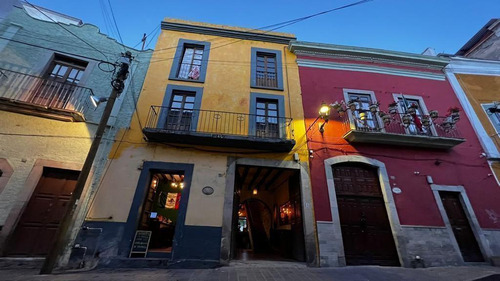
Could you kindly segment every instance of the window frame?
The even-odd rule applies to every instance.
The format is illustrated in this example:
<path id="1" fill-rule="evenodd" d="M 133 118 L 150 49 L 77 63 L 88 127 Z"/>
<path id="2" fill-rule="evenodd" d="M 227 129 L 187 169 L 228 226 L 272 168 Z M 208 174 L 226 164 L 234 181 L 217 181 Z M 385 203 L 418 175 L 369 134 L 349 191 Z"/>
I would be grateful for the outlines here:
<path id="1" fill-rule="evenodd" d="M 206 76 L 209 57 L 210 49 L 210 42 L 191 40 L 180 38 L 178 43 L 173 60 L 169 75 L 169 80 L 184 81 L 189 82 L 200 83 L 204 83 Z M 188 46 L 195 46 L 202 47 L 203 51 L 202 60 L 200 68 L 200 74 L 199 79 L 196 80 L 187 78 L 179 78 L 178 74 L 184 54 L 185 48 Z"/>
<path id="2" fill-rule="evenodd" d="M 282 58 L 282 54 L 280 50 L 265 49 L 261 48 L 251 47 L 251 68 L 250 87 L 253 88 L 277 90 L 283 91 L 283 73 Z M 266 53 L 275 55 L 276 67 L 276 71 L 277 87 L 271 87 L 261 86 L 257 85 L 256 73 L 257 65 L 257 53 Z"/>
<path id="3" fill-rule="evenodd" d="M 201 103 L 203 92 L 203 87 L 197 87 L 177 85 L 173 85 L 169 84 L 166 89 L 162 104 L 162 109 L 159 116 L 157 121 L 156 128 L 165 128 L 166 119 L 168 115 L 168 110 L 165 110 L 165 107 L 170 108 L 172 102 L 173 96 L 175 91 L 186 92 L 192 92 L 195 98 L 191 123 L 190 127 L 190 131 L 197 131 L 198 120 L 199 116 L 199 111 L 201 107 Z"/>
<path id="4" fill-rule="evenodd" d="M 405 99 L 416 100 L 417 100 L 421 109 L 423 115 L 429 115 L 429 112 L 427 108 L 424 100 L 422 96 L 409 95 L 405 94 L 397 93 L 393 93 L 393 98 L 395 103 L 396 101 L 398 108 L 398 110 L 400 114 L 404 114 L 403 109 L 402 109 L 400 104 L 399 99 L 405 97 Z M 430 131 L 431 129 L 431 135 L 429 136 L 434 136 L 434 137 L 438 136 L 438 134 L 436 130 L 433 122 L 431 122 Z M 410 133 L 408 128 L 405 128 L 405 131 L 406 135 L 424 136 L 426 135 L 417 135 Z"/>
<path id="5" fill-rule="evenodd" d="M 350 101 L 349 94 L 366 95 L 370 96 L 370 98 L 372 102 L 373 103 L 377 102 L 376 96 L 374 92 L 374 91 L 367 90 L 351 89 L 344 88 L 343 91 L 344 99 L 346 104 Z M 378 131 L 383 132 L 385 132 L 385 127 L 381 119 L 378 115 L 379 114 L 372 114 L 375 115 L 375 120 L 377 124 Z M 355 122 L 356 122 L 353 117 L 353 114 L 350 109 L 348 109 L 348 113 L 350 125 L 351 130 L 358 130 Z M 375 128 L 371 128 L 369 129 L 375 130 Z"/>
<path id="6" fill-rule="evenodd" d="M 484 112 L 489 120 L 492 126 L 498 135 L 499 133 L 500 135 L 500 113 L 491 113 L 487 110 L 490 109 L 488 108 L 495 107 L 495 104 L 493 103 L 482 103 L 481 106 L 483 108 Z"/>
<path id="7" fill-rule="evenodd" d="M 276 100 L 278 108 L 278 116 L 279 138 L 284 138 L 286 135 L 285 127 L 283 123 L 285 116 L 285 107 L 284 96 L 280 95 L 259 93 L 251 92 L 250 95 L 250 105 L 249 112 L 250 116 L 255 117 L 249 124 L 249 128 L 248 135 L 256 137 L 256 124 L 257 100 L 259 99 Z"/>

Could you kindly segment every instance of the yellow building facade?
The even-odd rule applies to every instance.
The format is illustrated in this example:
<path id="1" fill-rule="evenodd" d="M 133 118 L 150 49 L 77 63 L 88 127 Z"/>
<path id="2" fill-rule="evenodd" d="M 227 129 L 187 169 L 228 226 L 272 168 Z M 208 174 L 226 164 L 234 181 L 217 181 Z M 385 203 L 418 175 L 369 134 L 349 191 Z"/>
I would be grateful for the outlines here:
<path id="1" fill-rule="evenodd" d="M 290 34 L 271 32 L 167 19 L 162 24 L 162 30 L 149 67 L 135 113 L 139 118 L 133 120 L 129 128 L 118 133 L 102 180 L 86 219 L 85 227 L 102 229 L 101 244 L 110 246 L 101 252 L 101 258 L 111 264 L 119 259 L 134 257 L 159 258 L 174 266 L 226 264 L 237 259 L 272 259 L 295 260 L 314 266 L 318 264 L 317 251 L 317 239 L 310 186 L 307 148 L 298 70 L 295 55 L 288 51 L 288 43 L 295 38 Z M 79 239 L 85 239 L 86 234 L 82 231 Z"/>
<path id="2" fill-rule="evenodd" d="M 485 152 L 477 157 L 487 157 L 492 171 L 491 176 L 495 176 L 500 185 L 500 95 L 498 91 L 500 87 L 500 62 L 487 60 L 456 57 L 452 57 L 449 65 L 446 69 L 448 78 L 460 101 L 468 118 L 470 119 L 477 134 Z"/>

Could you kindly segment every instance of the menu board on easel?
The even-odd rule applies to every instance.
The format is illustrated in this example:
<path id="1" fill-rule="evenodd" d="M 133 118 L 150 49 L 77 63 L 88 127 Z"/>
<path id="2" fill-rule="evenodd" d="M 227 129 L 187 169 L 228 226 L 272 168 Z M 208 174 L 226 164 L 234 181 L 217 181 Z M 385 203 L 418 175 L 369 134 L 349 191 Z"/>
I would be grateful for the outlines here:
<path id="1" fill-rule="evenodd" d="M 137 254 L 142 255 L 145 257 L 147 253 L 151 236 L 152 232 L 153 231 L 149 231 L 137 230 L 135 235 L 129 257 L 132 257 L 133 254 Z"/>

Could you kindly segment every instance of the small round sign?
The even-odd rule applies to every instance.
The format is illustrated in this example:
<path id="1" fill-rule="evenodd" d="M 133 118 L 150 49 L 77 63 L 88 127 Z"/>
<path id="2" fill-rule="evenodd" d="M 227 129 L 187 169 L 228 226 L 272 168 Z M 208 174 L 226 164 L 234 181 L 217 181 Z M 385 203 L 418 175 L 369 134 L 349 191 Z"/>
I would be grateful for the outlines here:
<path id="1" fill-rule="evenodd" d="M 213 188 L 209 186 L 204 186 L 202 190 L 203 194 L 208 195 L 210 195 L 214 193 L 214 189 Z"/>
<path id="2" fill-rule="evenodd" d="M 402 192 L 403 191 L 399 188 L 397 187 L 393 187 L 395 188 L 392 188 L 392 192 L 396 194 L 401 194 Z"/>

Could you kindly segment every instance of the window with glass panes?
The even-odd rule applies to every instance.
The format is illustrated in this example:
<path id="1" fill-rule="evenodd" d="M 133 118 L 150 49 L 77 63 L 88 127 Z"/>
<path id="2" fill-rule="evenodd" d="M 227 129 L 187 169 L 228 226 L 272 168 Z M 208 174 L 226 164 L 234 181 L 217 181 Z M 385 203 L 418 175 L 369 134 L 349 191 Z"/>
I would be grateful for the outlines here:
<path id="1" fill-rule="evenodd" d="M 256 85 L 264 87 L 272 87 L 274 88 L 278 86 L 277 74 L 276 65 L 276 55 L 271 53 L 257 52 L 256 61 Z"/>
<path id="2" fill-rule="evenodd" d="M 196 45 L 185 45 L 183 53 L 181 62 L 179 68 L 177 78 L 197 80 L 200 78 L 202 61 L 203 57 L 204 47 Z"/>
<path id="3" fill-rule="evenodd" d="M 174 91 L 172 95 L 172 99 L 166 121 L 165 128 L 169 130 L 184 131 L 189 131 L 191 127 L 194 106 L 195 100 L 195 94 L 190 92 Z"/>
<path id="4" fill-rule="evenodd" d="M 56 54 L 39 85 L 31 95 L 30 102 L 37 104 L 55 108 L 65 108 L 67 102 L 74 91 L 77 84 L 79 84 L 88 63 L 84 61 L 62 56 Z"/>
<path id="5" fill-rule="evenodd" d="M 377 119 L 376 113 L 370 112 L 369 107 L 373 101 L 371 95 L 367 94 L 352 93 L 348 93 L 349 101 L 355 101 L 356 109 L 352 113 L 356 127 L 356 129 L 361 130 L 377 130 L 380 128 L 379 123 Z"/>
<path id="6" fill-rule="evenodd" d="M 256 136 L 266 138 L 279 138 L 279 122 L 278 115 L 279 117 L 278 106 L 278 101 L 270 99 L 262 99 L 258 98 L 256 101 Z"/>
<path id="7" fill-rule="evenodd" d="M 416 106 L 416 112 L 412 117 L 412 121 L 410 125 L 406 129 L 406 133 L 414 135 L 432 135 L 432 132 L 429 127 L 422 126 L 421 121 L 422 116 L 425 115 L 422 108 L 420 101 L 417 99 L 406 98 L 402 97 L 398 97 L 398 101 L 402 114 L 408 114 L 408 109 L 412 106 Z"/>

